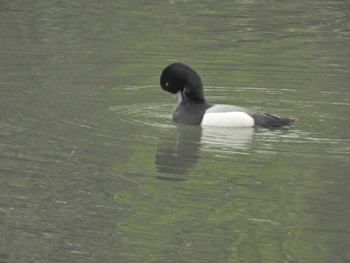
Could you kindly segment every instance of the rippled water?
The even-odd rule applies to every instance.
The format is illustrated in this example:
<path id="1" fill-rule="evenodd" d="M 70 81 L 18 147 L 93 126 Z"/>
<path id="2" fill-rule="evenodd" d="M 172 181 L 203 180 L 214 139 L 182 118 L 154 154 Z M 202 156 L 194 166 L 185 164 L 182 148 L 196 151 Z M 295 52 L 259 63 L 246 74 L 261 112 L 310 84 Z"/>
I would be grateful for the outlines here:
<path id="1" fill-rule="evenodd" d="M 142 1 L 95 2 L 91 1 L 62 1 L 55 3 L 44 1 L 5 1 L 0 2 L 0 110 L 0 184 L 0 262 L 346 262 L 350 261 L 349 246 L 349 161 L 350 51 L 348 42 L 350 37 L 349 4 L 345 1 L 167 1 L 154 3 Z M 159 88 L 159 75 L 164 67 L 174 61 L 191 64 L 203 78 L 207 100 L 212 103 L 233 104 L 299 119 L 293 128 L 276 130 L 258 129 L 224 129 L 176 125 L 170 120 L 177 102 Z"/>

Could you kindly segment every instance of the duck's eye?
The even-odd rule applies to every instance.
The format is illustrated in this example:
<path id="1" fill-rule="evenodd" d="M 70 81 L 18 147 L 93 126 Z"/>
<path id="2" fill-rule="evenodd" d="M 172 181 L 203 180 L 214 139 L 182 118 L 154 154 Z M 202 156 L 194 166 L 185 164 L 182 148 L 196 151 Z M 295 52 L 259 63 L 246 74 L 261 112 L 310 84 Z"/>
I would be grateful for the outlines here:
<path id="1" fill-rule="evenodd" d="M 168 81 L 167 83 L 166 81 L 165 86 L 168 87 L 169 85 Z"/>

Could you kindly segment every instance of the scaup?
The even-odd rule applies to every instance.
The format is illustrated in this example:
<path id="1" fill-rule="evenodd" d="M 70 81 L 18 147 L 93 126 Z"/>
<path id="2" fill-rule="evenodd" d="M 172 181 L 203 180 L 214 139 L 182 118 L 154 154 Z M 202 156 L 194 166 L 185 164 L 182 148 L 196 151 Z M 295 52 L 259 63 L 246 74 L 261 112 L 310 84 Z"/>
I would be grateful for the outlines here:
<path id="1" fill-rule="evenodd" d="M 171 93 L 178 99 L 179 104 L 173 115 L 173 121 L 187 125 L 198 125 L 224 127 L 259 127 L 274 128 L 291 125 L 295 120 L 291 118 L 282 118 L 266 113 L 256 112 L 246 108 L 232 105 L 216 105 L 208 104 L 204 98 L 203 83 L 198 73 L 189 66 L 181 63 L 173 63 L 166 67 L 163 71 L 160 78 L 160 85 L 162 89 Z"/>

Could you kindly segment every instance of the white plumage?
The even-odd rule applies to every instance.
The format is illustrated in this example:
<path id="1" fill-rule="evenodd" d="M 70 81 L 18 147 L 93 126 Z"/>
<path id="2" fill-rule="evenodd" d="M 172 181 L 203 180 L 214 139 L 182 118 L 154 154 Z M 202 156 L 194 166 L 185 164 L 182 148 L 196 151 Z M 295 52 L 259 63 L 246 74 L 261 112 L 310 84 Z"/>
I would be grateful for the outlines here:
<path id="1" fill-rule="evenodd" d="M 206 112 L 203 117 L 201 125 L 206 126 L 226 127 L 239 128 L 244 128 L 253 127 L 254 125 L 254 120 L 251 116 L 244 112 L 236 111 L 232 111 L 234 112 Z"/>

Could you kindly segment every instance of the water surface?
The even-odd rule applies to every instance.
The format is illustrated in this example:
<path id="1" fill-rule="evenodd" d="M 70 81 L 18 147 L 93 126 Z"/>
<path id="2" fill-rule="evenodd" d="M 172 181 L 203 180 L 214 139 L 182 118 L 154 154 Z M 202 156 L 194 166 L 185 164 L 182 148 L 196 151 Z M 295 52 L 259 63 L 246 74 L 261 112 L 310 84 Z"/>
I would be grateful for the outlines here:
<path id="1" fill-rule="evenodd" d="M 0 2 L 0 92 L 0 155 L 0 262 L 349 262 L 349 166 L 350 140 L 349 131 L 350 35 L 349 4 L 345 1 L 182 1 L 172 0 L 154 3 L 143 1 L 61 1 L 56 3 L 45 1 L 4 1 Z M 218 129 L 176 125 L 170 120 L 177 102 L 159 88 L 159 76 L 164 66 L 176 61 L 192 65 L 203 78 L 207 101 L 214 103 L 234 104 L 299 119 L 294 128 L 280 130 L 252 129 Z"/>

